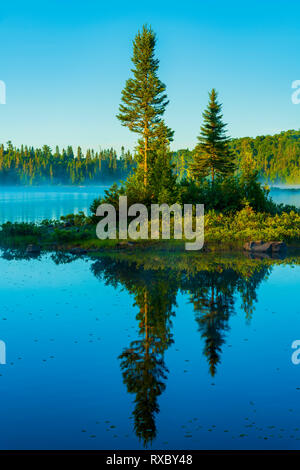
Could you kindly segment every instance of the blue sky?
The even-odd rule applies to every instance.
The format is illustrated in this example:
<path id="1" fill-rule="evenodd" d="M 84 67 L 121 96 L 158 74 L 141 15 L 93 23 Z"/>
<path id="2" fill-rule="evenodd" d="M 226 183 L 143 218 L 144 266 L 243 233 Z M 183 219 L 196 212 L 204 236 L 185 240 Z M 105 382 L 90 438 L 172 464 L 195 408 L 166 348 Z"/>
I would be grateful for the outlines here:
<path id="1" fill-rule="evenodd" d="M 194 147 L 200 126 L 203 110 L 207 103 L 207 93 L 213 87 L 217 88 L 230 135 L 237 136 L 271 134 L 284 130 L 300 128 L 300 105 L 291 104 L 292 82 L 300 78 L 300 36 L 299 29 L 300 5 L 298 1 L 212 1 L 187 1 L 115 2 L 65 0 L 21 1 L 12 0 L 0 6 L 0 32 L 1 54 L 0 79 L 6 82 L 7 90 L 7 104 L 0 106 L 0 142 L 12 140 L 14 144 L 76 146 L 99 148 L 114 147 L 120 150 L 121 144 L 132 149 L 137 137 L 121 126 L 116 118 L 122 89 L 130 73 L 131 42 L 138 29 L 145 23 L 151 24 L 158 37 L 157 54 L 160 60 L 160 77 L 166 84 L 170 102 L 165 117 L 167 124 L 175 130 L 174 148 Z"/>

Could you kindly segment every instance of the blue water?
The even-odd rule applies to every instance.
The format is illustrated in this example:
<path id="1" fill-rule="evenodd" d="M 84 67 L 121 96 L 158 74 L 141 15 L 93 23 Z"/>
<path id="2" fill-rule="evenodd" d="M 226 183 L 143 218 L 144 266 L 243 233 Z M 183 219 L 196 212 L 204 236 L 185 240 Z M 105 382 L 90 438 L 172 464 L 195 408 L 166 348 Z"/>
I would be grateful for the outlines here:
<path id="1" fill-rule="evenodd" d="M 8 221 L 15 222 L 19 222 L 23 221 L 30 222 L 39 222 L 44 219 L 58 219 L 60 216 L 83 211 L 87 216 L 91 202 L 96 198 L 103 195 L 108 186 L 85 186 L 79 187 L 67 186 L 63 187 L 49 186 L 41 186 L 39 187 L 0 187 L 0 224 Z"/>
<path id="2" fill-rule="evenodd" d="M 300 366 L 292 363 L 292 342 L 300 338 L 299 267 L 290 265 L 259 269 L 248 281 L 234 271 L 197 272 L 188 278 L 167 270 L 152 271 L 147 268 L 107 260 L 76 259 L 69 263 L 57 264 L 59 259 L 50 254 L 34 259 L 15 259 L 5 255 L 0 260 L 0 296 L 1 300 L 0 339 L 6 343 L 6 365 L 0 365 L 1 418 L 0 423 L 1 449 L 176 449 L 300 449 Z M 149 341 L 153 362 L 152 366 L 145 358 L 145 303 L 148 307 Z M 161 385 L 152 404 L 147 398 L 149 377 L 153 379 L 152 393 Z M 125 352 L 129 354 L 130 364 L 121 369 L 123 359 L 118 356 Z M 254 304 L 244 302 L 246 292 Z M 209 312 L 216 328 L 210 329 Z M 163 362 L 166 368 L 162 375 L 159 367 Z M 212 298 L 218 299 L 210 311 Z M 123 378 L 124 370 L 133 374 Z"/>
<path id="3" fill-rule="evenodd" d="M 300 208 L 300 186 L 280 186 L 276 187 L 272 187 L 270 193 L 270 195 L 275 202 L 278 203 L 293 205 L 299 208 Z"/>
<path id="4" fill-rule="evenodd" d="M 44 219 L 58 219 L 60 216 L 81 211 L 88 215 L 90 205 L 95 198 L 103 195 L 105 190 L 110 186 L 84 186 L 80 187 L 74 186 L 50 187 L 52 186 L 28 187 L 0 187 L 0 224 L 8 221 L 15 222 L 19 222 L 23 221 L 30 222 L 39 222 Z M 300 189 L 292 189 L 272 188 L 270 194 L 276 203 L 291 204 L 300 207 Z"/>
<path id="5" fill-rule="evenodd" d="M 300 273 L 299 258 L 282 265 L 236 258 L 229 269 L 223 258 L 202 264 L 191 255 L 183 260 L 148 254 L 145 258 L 127 255 L 127 260 L 106 256 L 96 260 L 52 253 L 32 259 L 20 252 L 0 251 L 0 342 L 0 363 L 1 345 L 6 347 L 6 364 L 0 364 L 0 392 L 2 401 L 0 425 L 0 449 L 300 449 L 300 366 L 292 363 L 292 343 L 300 338 L 300 318 L 299 289 Z M 106 187 L 58 188 L 1 188 L 0 193 L 0 221 L 37 221 L 83 210 L 87 213 L 91 202 L 105 191 Z M 272 195 L 277 201 L 300 206 L 299 192 L 272 189 Z"/>

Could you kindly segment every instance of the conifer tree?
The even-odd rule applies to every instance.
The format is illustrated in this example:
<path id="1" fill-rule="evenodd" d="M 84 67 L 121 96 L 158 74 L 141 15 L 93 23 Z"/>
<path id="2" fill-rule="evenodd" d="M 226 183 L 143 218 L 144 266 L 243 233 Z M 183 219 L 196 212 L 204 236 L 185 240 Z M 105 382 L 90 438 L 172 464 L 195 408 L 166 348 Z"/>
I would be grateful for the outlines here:
<path id="1" fill-rule="evenodd" d="M 204 122 L 200 130 L 200 134 L 198 138 L 199 142 L 195 149 L 193 162 L 191 166 L 191 170 L 194 178 L 201 178 L 210 175 L 213 183 L 216 174 L 223 175 L 228 175 L 233 173 L 235 168 L 234 161 L 234 157 L 229 147 L 230 140 L 226 134 L 226 125 L 222 120 L 222 106 L 217 100 L 217 93 L 214 88 L 209 94 L 209 104 L 203 114 Z"/>
<path id="2" fill-rule="evenodd" d="M 151 150 L 151 144 L 159 135 L 161 131 L 160 123 L 166 107 L 168 103 L 167 96 L 165 93 L 166 87 L 160 80 L 157 74 L 159 66 L 159 60 L 155 58 L 156 35 L 150 27 L 144 25 L 142 31 L 137 34 L 133 43 L 133 54 L 132 61 L 134 65 L 133 71 L 133 78 L 128 79 L 122 93 L 122 103 L 119 108 L 119 113 L 117 116 L 121 123 L 132 131 L 141 135 L 141 141 L 139 141 L 140 158 L 139 162 L 143 169 L 143 179 L 144 187 L 148 185 L 149 157 L 149 153 Z"/>

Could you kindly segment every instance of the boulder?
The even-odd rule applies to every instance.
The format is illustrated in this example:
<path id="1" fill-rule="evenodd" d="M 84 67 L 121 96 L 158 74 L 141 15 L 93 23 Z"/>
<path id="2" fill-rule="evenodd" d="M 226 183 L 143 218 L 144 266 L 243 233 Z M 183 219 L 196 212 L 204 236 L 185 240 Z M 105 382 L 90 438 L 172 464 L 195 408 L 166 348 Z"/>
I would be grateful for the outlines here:
<path id="1" fill-rule="evenodd" d="M 244 244 L 244 250 L 247 251 L 257 253 L 278 253 L 283 251 L 286 250 L 287 246 L 284 242 L 276 241 L 269 242 L 257 241 L 252 241 Z"/>
<path id="2" fill-rule="evenodd" d="M 272 252 L 278 253 L 279 252 L 285 251 L 287 249 L 287 245 L 283 242 L 272 242 Z"/>

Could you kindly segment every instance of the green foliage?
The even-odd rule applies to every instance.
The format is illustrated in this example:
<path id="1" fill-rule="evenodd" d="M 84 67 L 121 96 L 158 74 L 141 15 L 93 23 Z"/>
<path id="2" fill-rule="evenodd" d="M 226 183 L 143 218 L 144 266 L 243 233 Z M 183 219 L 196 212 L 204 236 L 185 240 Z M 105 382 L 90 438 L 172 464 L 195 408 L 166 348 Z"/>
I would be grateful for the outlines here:
<path id="1" fill-rule="evenodd" d="M 133 43 L 133 54 L 132 61 L 134 65 L 133 73 L 134 77 L 127 80 L 124 90 L 122 92 L 122 103 L 119 108 L 120 112 L 117 117 L 121 121 L 122 125 L 127 126 L 131 131 L 146 135 L 150 138 L 155 136 L 160 122 L 160 116 L 164 113 L 165 108 L 168 103 L 165 91 L 166 87 L 159 79 L 157 75 L 159 64 L 159 60 L 155 58 L 155 53 L 156 37 L 151 27 L 143 26 L 142 32 L 138 32 Z"/>
<path id="2" fill-rule="evenodd" d="M 93 223 L 97 223 L 100 219 L 96 216 L 96 212 L 99 205 L 104 204 L 104 203 L 113 205 L 118 212 L 119 204 L 119 197 L 125 195 L 125 188 L 123 183 L 119 187 L 115 182 L 109 189 L 104 191 L 104 196 L 102 197 L 97 198 L 91 203 L 90 207 L 90 211 L 92 215 L 91 220 Z"/>
<path id="3" fill-rule="evenodd" d="M 271 136 L 259 136 L 255 138 L 246 137 L 237 139 L 232 139 L 229 144 L 231 151 L 235 154 L 237 173 L 241 174 L 250 159 L 252 170 L 257 170 L 259 180 L 274 183 L 279 183 L 300 184 L 300 131 L 291 130 Z M 183 149 L 173 152 L 173 161 L 175 165 L 175 169 L 178 179 L 182 179 L 191 177 L 190 167 L 193 156 L 193 151 L 188 149 Z"/>
<path id="4" fill-rule="evenodd" d="M 179 188 L 176 182 L 176 176 L 173 170 L 173 165 L 171 162 L 171 153 L 163 148 L 157 150 L 157 157 L 152 166 L 149 172 L 148 186 L 145 189 L 143 177 L 143 169 L 140 167 L 120 185 L 114 184 L 107 190 L 105 190 L 105 195 L 94 200 L 90 207 L 94 224 L 99 220 L 95 215 L 98 206 L 105 203 L 113 205 L 118 213 L 119 205 L 119 197 L 126 195 L 128 206 L 136 203 L 140 203 L 150 207 L 151 204 L 156 203 L 160 204 L 165 203 L 171 204 L 180 200 L 180 193 Z"/>
<path id="5" fill-rule="evenodd" d="M 78 227 L 83 226 L 85 225 L 87 221 L 86 219 L 87 219 L 83 211 L 79 211 L 79 213 L 75 214 L 69 214 L 65 216 L 61 216 L 60 219 L 65 225 L 75 226 Z"/>
<path id="6" fill-rule="evenodd" d="M 8 237 L 23 236 L 35 236 L 40 234 L 40 230 L 38 226 L 36 224 L 32 223 L 20 222 L 22 223 L 15 223 L 7 222 L 3 224 L 2 225 L 2 230 L 1 232 L 2 236 Z"/>
<path id="7" fill-rule="evenodd" d="M 300 131 L 292 130 L 271 136 L 258 136 L 255 138 L 246 137 L 238 139 L 232 139 L 230 146 L 231 150 L 236 154 L 237 162 L 239 168 L 242 163 L 250 154 L 253 160 L 254 167 L 257 171 L 261 180 L 272 182 L 281 182 L 293 184 L 300 183 Z"/>
<path id="8" fill-rule="evenodd" d="M 275 241 L 280 241 L 291 242 L 300 240 L 300 214 L 293 211 L 289 213 L 284 212 L 281 214 L 273 215 L 255 212 L 251 207 L 247 206 L 233 215 L 226 215 L 218 213 L 214 211 L 210 211 L 206 213 L 205 222 L 205 238 L 206 242 L 213 241 L 221 244 L 227 242 L 241 242 L 253 240 Z"/>
<path id="9" fill-rule="evenodd" d="M 226 135 L 225 126 L 222 120 L 222 106 L 217 100 L 217 92 L 213 88 L 209 95 L 209 104 L 203 115 L 204 120 L 198 140 L 199 142 L 196 147 L 194 153 L 194 159 L 191 168 L 192 175 L 196 179 L 210 176 L 213 182 L 216 175 L 228 175 L 233 173 L 235 167 L 233 154 L 229 148 L 229 139 Z"/>
<path id="10" fill-rule="evenodd" d="M 122 93 L 122 103 L 119 108 L 119 113 L 117 117 L 121 122 L 123 126 L 128 127 L 132 131 L 139 134 L 141 138 L 138 143 L 136 159 L 143 170 L 143 183 L 145 187 L 148 185 L 148 175 L 149 167 L 153 166 L 154 161 L 156 157 L 156 151 L 160 145 L 164 143 L 169 144 L 173 137 L 173 131 L 167 127 L 162 120 L 162 116 L 168 103 L 167 96 L 165 93 L 166 87 L 158 77 L 159 60 L 155 58 L 156 35 L 150 27 L 144 25 L 142 31 L 137 34 L 133 43 L 133 54 L 132 61 L 134 65 L 133 71 L 133 78 L 128 79 Z"/>
<path id="11" fill-rule="evenodd" d="M 56 228 L 54 231 L 53 235 L 53 239 L 58 242 L 67 243 L 65 242 L 70 242 L 75 239 L 74 234 L 72 231 L 70 231 Z"/>
<path id="12" fill-rule="evenodd" d="M 201 203 L 205 205 L 205 211 L 212 210 L 225 213 L 233 213 L 240 210 L 247 205 L 251 206 L 254 210 L 262 212 L 269 212 L 274 213 L 281 210 L 268 196 L 268 190 L 261 185 L 254 175 L 250 178 L 245 178 L 236 176 L 224 177 L 218 177 L 213 183 L 211 180 L 203 179 L 197 182 L 184 179 L 180 184 L 181 200 L 183 204 L 194 204 Z"/>
<path id="13" fill-rule="evenodd" d="M 6 148 L 2 145 L 0 148 L 0 184 L 24 184 L 28 185 L 49 183 L 54 184 L 70 184 L 93 183 L 102 182 L 121 179 L 127 176 L 136 165 L 130 152 L 125 152 L 122 146 L 121 156 L 117 156 L 116 150 L 111 149 L 94 152 L 94 150 L 87 149 L 85 156 L 79 146 L 76 158 L 74 155 L 73 149 L 69 146 L 66 151 L 64 148 L 60 153 L 59 147 L 54 153 L 46 144 L 42 149 L 24 146 L 20 148 L 13 147 L 12 143 L 8 142 Z"/>
<path id="14" fill-rule="evenodd" d="M 56 242 L 63 243 L 78 243 L 76 242 L 82 243 L 90 238 L 91 238 L 91 234 L 89 231 L 76 229 L 78 230 L 71 229 L 55 228 L 53 233 L 50 237 L 50 239 Z"/>
<path id="15" fill-rule="evenodd" d="M 149 183 L 151 195 L 151 201 L 155 203 L 161 204 L 163 203 L 172 204 L 178 200 L 179 194 L 177 183 L 177 179 L 174 170 L 174 166 L 171 161 L 172 157 L 171 153 L 167 150 L 163 149 L 157 150 L 157 156 L 153 166 L 151 169 L 149 180 Z"/>

